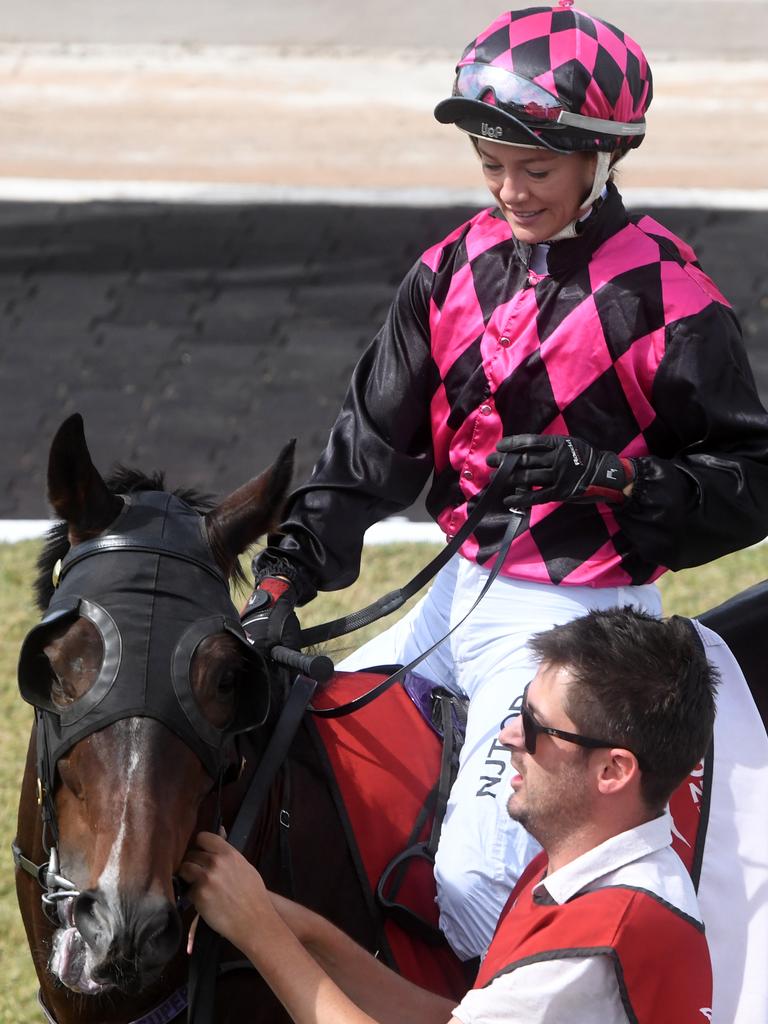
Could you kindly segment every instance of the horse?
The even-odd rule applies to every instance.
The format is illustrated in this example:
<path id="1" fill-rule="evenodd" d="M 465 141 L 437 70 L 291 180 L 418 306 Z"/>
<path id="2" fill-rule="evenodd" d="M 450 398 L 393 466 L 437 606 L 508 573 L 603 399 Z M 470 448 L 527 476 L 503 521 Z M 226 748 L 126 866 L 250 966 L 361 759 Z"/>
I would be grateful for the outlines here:
<path id="1" fill-rule="evenodd" d="M 173 877 L 193 836 L 201 829 L 229 828 L 276 725 L 288 684 L 246 641 L 228 587 L 238 573 L 238 555 L 277 523 L 291 476 L 292 449 L 284 449 L 269 469 L 217 503 L 186 491 L 166 492 L 162 478 L 120 468 L 105 482 L 92 463 L 79 415 L 64 422 L 52 442 L 48 473 L 49 499 L 62 524 L 53 530 L 39 561 L 36 591 L 44 619 L 24 640 L 18 669 L 22 694 L 36 709 L 22 786 L 16 844 L 18 897 L 40 985 L 41 1007 L 54 1024 L 157 1024 L 181 1018 L 188 959 L 182 947 L 192 911 L 181 909 Z M 372 953 L 386 947 L 382 916 L 360 882 L 360 867 L 339 819 L 339 807 L 308 729 L 302 727 L 259 816 L 246 853 L 271 887 L 326 915 Z M 217 1024 L 254 1019 L 270 1024 L 288 1019 L 270 991 L 235 949 L 222 954 L 213 1018 Z M 765 618 L 768 589 L 763 585 L 701 617 L 728 639 L 731 631 L 762 710 L 765 706 L 765 688 L 754 626 Z"/>
<path id="2" fill-rule="evenodd" d="M 52 441 L 48 472 L 49 500 L 61 524 L 54 528 L 40 557 L 36 591 L 45 618 L 26 639 L 20 658 L 21 694 L 37 707 L 21 789 L 16 843 L 18 900 L 40 986 L 40 1003 L 48 1020 L 63 1024 L 120 1024 L 177 1019 L 189 962 L 182 942 L 192 914 L 178 910 L 173 875 L 196 831 L 231 823 L 282 703 L 282 687 L 247 643 L 230 597 L 229 581 L 239 574 L 238 555 L 277 523 L 291 476 L 292 447 L 284 449 L 270 468 L 216 504 L 190 492 L 165 492 L 162 478 L 120 468 L 105 482 L 91 461 L 80 416 L 67 419 Z M 307 737 L 298 736 L 291 751 L 290 774 L 283 771 L 272 787 L 246 851 L 270 885 L 330 917 L 373 952 L 381 939 L 336 817 L 333 801 Z M 231 950 L 217 984 L 215 1022 L 284 1021 L 287 1016 L 258 976 Z M 303 809 L 283 829 L 293 793 Z M 36 872 L 47 885 L 44 904 Z"/>

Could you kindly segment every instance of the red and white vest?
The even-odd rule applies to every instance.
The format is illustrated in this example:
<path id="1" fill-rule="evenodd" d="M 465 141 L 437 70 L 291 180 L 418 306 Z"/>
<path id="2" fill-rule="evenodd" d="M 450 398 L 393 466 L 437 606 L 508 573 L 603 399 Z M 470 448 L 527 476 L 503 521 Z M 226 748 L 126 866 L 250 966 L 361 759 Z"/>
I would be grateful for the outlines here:
<path id="1" fill-rule="evenodd" d="M 600 955 L 611 957 L 628 1019 L 639 1024 L 701 1024 L 710 1019 L 712 1002 L 712 973 L 709 952 L 702 925 L 646 891 L 624 886 L 609 886 L 580 895 L 562 905 L 534 901 L 533 890 L 546 870 L 546 856 L 540 853 L 523 873 L 503 912 L 487 954 L 481 966 L 474 988 L 483 988 L 500 976 L 534 961 Z"/>

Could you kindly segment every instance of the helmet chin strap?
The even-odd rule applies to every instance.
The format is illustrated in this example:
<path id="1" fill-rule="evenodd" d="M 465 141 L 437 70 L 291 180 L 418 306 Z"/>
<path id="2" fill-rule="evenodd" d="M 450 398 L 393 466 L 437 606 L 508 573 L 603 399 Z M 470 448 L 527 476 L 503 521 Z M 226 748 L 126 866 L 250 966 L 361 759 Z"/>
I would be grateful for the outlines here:
<path id="1" fill-rule="evenodd" d="M 596 200 L 602 192 L 608 179 L 611 169 L 611 161 L 612 153 L 600 151 L 596 153 L 595 173 L 591 190 L 579 209 L 579 216 L 567 224 L 553 236 L 546 240 L 546 244 L 561 240 L 572 238 L 578 234 L 577 225 L 587 214 Z"/>
<path id="2" fill-rule="evenodd" d="M 579 208 L 578 216 L 563 227 L 556 234 L 545 240 L 544 244 L 576 237 L 578 233 L 576 225 L 587 216 L 593 204 L 602 193 L 611 172 L 613 152 L 599 151 L 595 153 L 596 159 L 594 176 L 591 190 Z M 502 140 L 493 140 L 498 143 L 512 148 L 538 150 L 547 148 L 540 146 L 506 142 Z M 469 133 L 476 151 L 478 137 Z"/>

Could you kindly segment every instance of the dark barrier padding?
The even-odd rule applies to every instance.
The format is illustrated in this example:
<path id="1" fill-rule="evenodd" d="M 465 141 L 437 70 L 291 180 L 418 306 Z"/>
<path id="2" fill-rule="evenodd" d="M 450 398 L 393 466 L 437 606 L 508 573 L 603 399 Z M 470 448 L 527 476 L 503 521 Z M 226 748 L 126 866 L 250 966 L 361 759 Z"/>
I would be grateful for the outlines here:
<path id="1" fill-rule="evenodd" d="M 0 518 L 45 517 L 44 476 L 49 441 L 60 421 L 75 410 L 83 413 L 94 459 L 103 470 L 114 461 L 167 470 L 168 482 L 223 492 L 263 469 L 288 437 L 299 438 L 297 481 L 305 476 L 322 448 L 356 360 L 376 332 L 399 280 L 420 252 L 476 211 L 465 208 L 418 209 L 326 206 L 216 206 L 125 203 L 0 203 Z M 768 399 L 768 353 L 764 343 L 768 321 L 768 213 L 678 209 L 649 211 L 694 246 L 704 267 L 735 306 L 764 401 Z"/>

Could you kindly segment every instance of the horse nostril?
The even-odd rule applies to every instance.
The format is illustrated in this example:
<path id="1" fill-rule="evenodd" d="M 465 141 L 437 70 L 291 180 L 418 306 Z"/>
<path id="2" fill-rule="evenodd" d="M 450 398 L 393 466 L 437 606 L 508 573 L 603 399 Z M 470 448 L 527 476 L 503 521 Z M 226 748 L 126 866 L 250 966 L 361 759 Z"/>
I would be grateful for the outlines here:
<path id="1" fill-rule="evenodd" d="M 118 908 L 111 908 L 104 894 L 99 890 L 90 890 L 82 893 L 74 903 L 74 923 L 93 954 L 92 971 L 94 980 L 115 986 L 125 993 L 138 992 L 153 981 L 178 949 L 182 938 L 181 918 L 174 905 L 164 899 L 146 894 L 129 899 L 124 896 Z"/>
<path id="2" fill-rule="evenodd" d="M 109 925 L 109 914 L 107 909 L 99 900 L 98 894 L 94 891 L 84 891 L 76 898 L 74 906 L 74 923 L 88 946 L 95 950 L 108 944 L 111 932 Z"/>
<path id="3" fill-rule="evenodd" d="M 136 932 L 136 945 L 140 961 L 145 964 L 163 964 L 169 960 L 177 950 L 181 942 L 182 936 L 181 918 L 173 904 L 167 903 L 155 910 L 142 921 Z"/>

